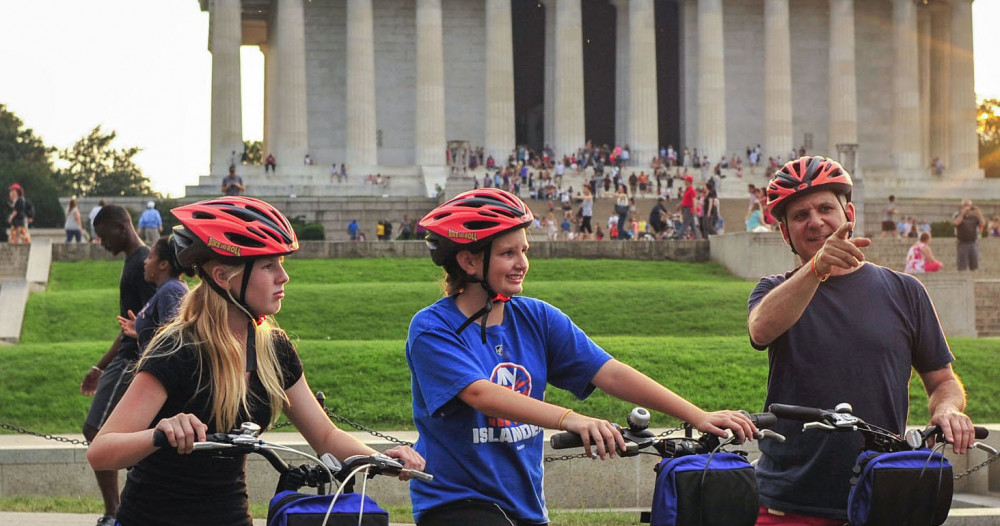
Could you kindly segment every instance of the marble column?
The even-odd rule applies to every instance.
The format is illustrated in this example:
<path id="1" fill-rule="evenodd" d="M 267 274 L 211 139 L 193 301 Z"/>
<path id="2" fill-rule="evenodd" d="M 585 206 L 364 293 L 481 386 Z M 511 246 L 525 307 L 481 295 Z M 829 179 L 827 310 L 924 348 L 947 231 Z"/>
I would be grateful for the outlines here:
<path id="1" fill-rule="evenodd" d="M 788 0 L 765 0 L 764 19 L 765 52 L 764 99 L 764 154 L 768 156 L 776 155 L 783 158 L 793 147 L 792 120 L 792 108 L 789 9 Z"/>
<path id="2" fill-rule="evenodd" d="M 444 78 L 442 39 L 443 35 L 441 0 L 417 0 L 416 11 L 416 43 L 417 77 L 415 119 L 416 123 L 415 144 L 415 157 L 417 165 L 446 165 L 445 152 L 447 148 L 445 129 Z"/>
<path id="3" fill-rule="evenodd" d="M 545 43 L 544 58 L 544 111 L 543 124 L 544 144 L 553 146 L 554 137 L 555 95 L 554 67 L 555 63 L 555 42 L 556 38 L 555 23 L 555 1 L 548 1 L 544 3 L 545 13 L 545 34 L 544 39 Z M 554 151 L 553 154 L 561 158 L 562 154 Z"/>
<path id="4" fill-rule="evenodd" d="M 951 97 L 950 92 L 951 80 L 951 10 L 949 6 L 938 4 L 932 4 L 931 31 L 931 56 L 930 117 L 929 130 L 930 128 L 929 152 L 930 158 L 939 157 L 946 168 L 950 166 L 950 115 Z"/>
<path id="5" fill-rule="evenodd" d="M 892 156 L 898 177 L 911 177 L 917 175 L 921 166 L 920 141 L 920 117 L 917 26 L 917 7 L 913 0 L 893 0 L 893 32 L 894 50 L 893 73 L 893 107 Z"/>
<path id="6" fill-rule="evenodd" d="M 510 0 L 486 0 L 486 74 L 485 83 L 486 97 L 484 155 L 488 156 L 492 155 L 498 165 L 504 164 L 516 141 L 515 128 L 514 93 L 513 36 L 511 6 Z"/>
<path id="7" fill-rule="evenodd" d="M 830 128 L 829 138 L 830 142 L 828 151 L 835 152 L 837 144 L 858 144 L 857 113 L 857 81 L 856 72 L 854 0 L 830 0 L 830 31 L 829 64 L 830 85 L 829 100 Z"/>
<path id="8" fill-rule="evenodd" d="M 212 58 L 211 133 L 210 175 L 227 175 L 233 150 L 239 155 L 243 152 L 242 133 L 241 80 L 240 65 L 240 47 L 242 40 L 242 26 L 240 6 L 240 0 L 213 0 L 210 4 L 210 25 L 209 48 Z"/>
<path id="9" fill-rule="evenodd" d="M 302 0 L 278 0 L 277 5 L 278 12 L 276 17 L 278 62 L 277 67 L 277 120 L 275 128 L 275 155 L 279 167 L 289 167 L 301 164 L 303 158 L 308 152 L 308 139 L 305 68 L 304 17 Z"/>
<path id="10" fill-rule="evenodd" d="M 277 96 L 276 82 L 277 72 L 277 61 L 275 47 L 269 43 L 260 46 L 264 57 L 264 93 L 262 154 L 265 159 L 269 153 L 274 152 L 276 133 L 276 118 L 277 112 L 276 108 Z"/>
<path id="11" fill-rule="evenodd" d="M 950 166 L 946 165 L 948 174 L 955 177 L 968 178 L 982 178 L 983 174 L 978 165 L 977 107 L 975 98 L 971 0 L 951 0 L 951 83 L 950 92 L 951 96 L 950 157 Z"/>
<path id="12" fill-rule="evenodd" d="M 629 86 L 627 123 L 630 152 L 630 160 L 632 164 L 645 167 L 658 152 L 658 106 L 655 17 L 653 0 L 629 0 L 629 39 L 628 78 Z"/>
<path id="13" fill-rule="evenodd" d="M 346 162 L 349 170 L 359 167 L 368 167 L 377 165 L 376 108 L 374 62 L 374 45 L 372 0 L 347 0 L 347 13 L 346 36 L 347 42 L 346 65 Z"/>
<path id="14" fill-rule="evenodd" d="M 697 97 L 698 115 L 698 136 L 696 147 L 702 156 L 707 155 L 711 162 L 717 162 L 720 157 L 727 154 L 726 121 L 726 90 L 723 24 L 723 0 L 698 0 L 698 93 Z"/>
<path id="15" fill-rule="evenodd" d="M 555 0 L 555 49 L 554 80 L 555 102 L 553 125 L 553 145 L 554 155 L 558 157 L 574 152 L 585 143 L 585 125 L 582 24 L 581 0 Z"/>
<path id="16" fill-rule="evenodd" d="M 619 145 L 630 144 L 631 138 L 627 124 L 630 88 L 628 78 L 629 80 L 629 0 L 612 0 L 612 4 L 616 7 L 616 47 L 615 84 L 615 143 Z"/>
<path id="17" fill-rule="evenodd" d="M 931 13 L 929 7 L 925 6 L 918 9 L 919 78 L 920 114 L 920 138 L 921 166 L 925 168 L 929 166 L 931 159 L 928 155 L 930 150 L 930 97 L 931 71 L 930 67 L 931 27 Z"/>

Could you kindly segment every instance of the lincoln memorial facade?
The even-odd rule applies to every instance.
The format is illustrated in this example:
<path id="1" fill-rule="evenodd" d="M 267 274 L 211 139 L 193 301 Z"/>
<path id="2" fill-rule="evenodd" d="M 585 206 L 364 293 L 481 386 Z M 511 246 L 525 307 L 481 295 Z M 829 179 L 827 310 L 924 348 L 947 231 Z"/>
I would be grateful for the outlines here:
<path id="1" fill-rule="evenodd" d="M 802 146 L 810 153 L 836 156 L 838 145 L 855 145 L 868 177 L 902 181 L 932 178 L 927 168 L 936 157 L 947 167 L 946 177 L 969 181 L 983 178 L 977 167 L 976 105 L 974 86 L 971 0 L 199 0 L 210 16 L 209 48 L 213 58 L 211 176 L 225 174 L 232 150 L 242 151 L 239 47 L 260 46 L 265 62 L 264 154 L 273 153 L 281 166 L 301 165 L 305 153 L 322 166 L 344 163 L 356 172 L 374 167 L 406 166 L 430 176 L 443 173 L 447 141 L 464 140 L 503 160 L 516 144 L 549 145 L 557 156 L 573 152 L 588 141 L 630 146 L 632 164 L 646 166 L 662 145 L 696 149 L 713 161 L 761 144 L 763 155 L 784 158 Z"/>

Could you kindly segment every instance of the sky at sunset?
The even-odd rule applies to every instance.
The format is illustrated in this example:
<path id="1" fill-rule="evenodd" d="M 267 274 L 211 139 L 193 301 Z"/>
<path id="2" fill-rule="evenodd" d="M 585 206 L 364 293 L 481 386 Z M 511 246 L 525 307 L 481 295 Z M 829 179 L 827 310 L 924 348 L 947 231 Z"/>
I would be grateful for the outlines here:
<path id="1" fill-rule="evenodd" d="M 206 172 L 209 160 L 211 57 L 207 50 L 208 15 L 200 11 L 198 0 L 0 0 L 5 28 L 0 33 L 0 101 L 49 145 L 66 149 L 97 125 L 118 132 L 117 148 L 139 146 L 145 149 L 135 158 L 156 191 L 179 197 L 187 184 L 196 184 L 199 175 Z M 978 97 L 1000 98 L 1000 0 L 976 0 L 973 4 L 976 86 Z M 263 57 L 255 47 L 243 49 L 244 138 L 262 138 Z"/>

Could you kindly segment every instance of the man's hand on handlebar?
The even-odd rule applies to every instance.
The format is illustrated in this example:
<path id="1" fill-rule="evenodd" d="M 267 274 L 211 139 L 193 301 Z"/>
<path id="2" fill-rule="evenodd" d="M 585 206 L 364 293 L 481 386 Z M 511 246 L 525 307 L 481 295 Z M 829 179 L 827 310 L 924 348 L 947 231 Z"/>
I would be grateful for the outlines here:
<path id="1" fill-rule="evenodd" d="M 758 429 L 751 421 L 749 416 L 745 412 L 728 410 L 721 410 L 723 411 L 705 412 L 702 420 L 690 422 L 695 428 L 704 433 L 711 433 L 721 437 L 728 437 L 727 429 L 735 433 L 740 444 L 747 440 L 752 438 L 757 435 Z"/>
<path id="2" fill-rule="evenodd" d="M 207 425 L 203 423 L 193 414 L 180 413 L 172 417 L 161 419 L 157 424 L 155 429 L 164 433 L 171 447 L 176 447 L 178 454 L 187 454 L 193 452 L 194 442 L 204 442 L 206 438 Z"/>
<path id="3" fill-rule="evenodd" d="M 966 453 L 969 448 L 975 443 L 975 431 L 973 422 L 968 416 L 954 408 L 948 408 L 937 412 L 930 420 L 930 425 L 938 425 L 944 434 L 946 441 L 952 444 L 954 452 L 958 454 Z"/>
<path id="4" fill-rule="evenodd" d="M 619 429 L 608 421 L 594 418 L 574 412 L 569 412 L 563 420 L 563 430 L 574 432 L 581 437 L 586 456 L 593 456 L 591 449 L 592 441 L 596 449 L 596 454 L 600 459 L 613 458 L 618 450 L 624 451 L 627 447 Z"/>
<path id="5" fill-rule="evenodd" d="M 384 451 L 385 455 L 398 460 L 402 462 L 404 468 L 419 471 L 424 471 L 425 467 L 425 459 L 420 455 L 410 446 L 397 446 Z M 411 476 L 407 471 L 401 471 L 398 478 L 403 481 L 410 480 Z"/>

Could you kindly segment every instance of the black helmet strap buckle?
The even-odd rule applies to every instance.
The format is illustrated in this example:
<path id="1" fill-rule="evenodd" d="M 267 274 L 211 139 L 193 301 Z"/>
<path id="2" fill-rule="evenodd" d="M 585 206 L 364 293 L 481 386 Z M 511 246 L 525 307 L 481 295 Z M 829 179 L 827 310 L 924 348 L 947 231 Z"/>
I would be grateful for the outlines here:
<path id="1" fill-rule="evenodd" d="M 488 317 L 493 308 L 493 304 L 506 302 L 511 299 L 494 291 L 488 282 L 489 263 L 491 256 L 491 250 L 492 244 L 488 244 L 483 251 L 483 280 L 473 278 L 469 281 L 479 282 L 486 292 L 487 298 L 486 304 L 479 310 L 471 316 L 456 330 L 456 334 L 460 334 L 467 327 L 477 320 L 481 320 L 481 338 L 484 345 L 487 341 L 486 336 L 486 330 Z"/>

